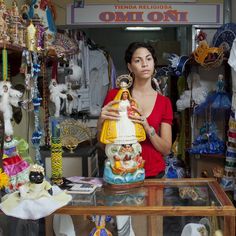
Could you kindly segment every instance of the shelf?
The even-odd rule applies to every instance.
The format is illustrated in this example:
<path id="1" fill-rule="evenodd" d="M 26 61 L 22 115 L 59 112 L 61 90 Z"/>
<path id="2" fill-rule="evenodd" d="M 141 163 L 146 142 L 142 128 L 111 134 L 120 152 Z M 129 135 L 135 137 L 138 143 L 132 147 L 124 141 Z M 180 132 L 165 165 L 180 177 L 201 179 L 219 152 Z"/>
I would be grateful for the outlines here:
<path id="1" fill-rule="evenodd" d="M 0 48 L 3 49 L 4 47 L 5 45 L 5 47 L 8 51 L 8 53 L 17 53 L 15 52 L 21 53 L 23 51 L 23 47 L 19 45 L 15 45 L 8 43 L 0 43 Z"/>
<path id="2" fill-rule="evenodd" d="M 205 158 L 212 158 L 221 159 L 225 159 L 225 155 L 223 154 L 190 154 L 193 155 L 196 159 Z"/>

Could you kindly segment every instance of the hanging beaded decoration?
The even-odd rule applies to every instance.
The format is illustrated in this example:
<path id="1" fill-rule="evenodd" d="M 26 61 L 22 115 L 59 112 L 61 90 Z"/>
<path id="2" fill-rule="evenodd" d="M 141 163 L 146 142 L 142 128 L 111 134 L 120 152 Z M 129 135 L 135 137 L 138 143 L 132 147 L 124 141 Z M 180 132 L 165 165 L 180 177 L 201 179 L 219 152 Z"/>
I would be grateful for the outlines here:
<path id="1" fill-rule="evenodd" d="M 40 72 L 40 66 L 37 54 L 38 53 L 32 52 L 33 60 L 33 65 L 31 71 L 31 77 L 32 77 L 34 82 L 33 95 L 32 102 L 33 100 L 34 110 L 34 132 L 33 132 L 31 140 L 33 145 L 35 149 L 35 159 L 37 164 L 42 165 L 44 165 L 42 163 L 40 151 L 40 142 L 42 135 L 42 133 L 39 122 L 39 112 L 40 104 L 42 99 L 40 96 L 37 84 L 39 72 Z"/>
<path id="2" fill-rule="evenodd" d="M 49 116 L 50 118 L 49 109 L 48 99 L 49 95 L 48 82 L 45 75 L 46 73 L 46 65 L 45 65 L 46 63 L 43 58 L 42 66 L 43 84 L 43 100 L 44 118 L 44 131 L 45 135 L 44 140 L 45 138 L 45 144 L 46 146 L 50 146 L 50 140 L 49 123 Z"/>
<path id="3" fill-rule="evenodd" d="M 4 129 L 4 121 L 3 114 L 0 110 L 0 168 L 2 168 L 2 158 L 3 154 L 4 140 L 4 132 L 5 134 Z"/>
<path id="4" fill-rule="evenodd" d="M 63 184 L 62 157 L 62 145 L 60 135 L 60 127 L 58 119 L 52 118 L 51 125 L 51 135 L 52 133 L 51 140 L 51 166 L 52 174 L 51 179 L 54 184 L 59 185 Z"/>
<path id="5" fill-rule="evenodd" d="M 2 51 L 2 71 L 3 75 L 1 76 L 3 76 L 3 80 L 6 81 L 8 77 L 8 56 L 6 48 L 4 47 Z"/>

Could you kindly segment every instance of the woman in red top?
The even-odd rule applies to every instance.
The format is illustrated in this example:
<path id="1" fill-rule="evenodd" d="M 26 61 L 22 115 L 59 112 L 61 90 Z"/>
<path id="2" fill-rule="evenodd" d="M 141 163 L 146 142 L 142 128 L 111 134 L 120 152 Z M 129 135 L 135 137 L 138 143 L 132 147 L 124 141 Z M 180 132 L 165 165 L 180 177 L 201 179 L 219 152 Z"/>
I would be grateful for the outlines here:
<path id="1" fill-rule="evenodd" d="M 143 125 L 144 128 L 147 135 L 147 139 L 141 143 L 142 149 L 142 156 L 145 161 L 145 174 L 146 178 L 155 178 L 162 177 L 165 172 L 165 164 L 163 156 L 169 154 L 172 143 L 172 136 L 171 127 L 173 116 L 172 108 L 170 100 L 156 91 L 152 79 L 155 72 L 155 68 L 157 67 L 157 61 L 154 49 L 150 44 L 142 42 L 135 42 L 130 44 L 125 53 L 125 59 L 129 71 L 134 80 L 130 91 L 132 96 L 139 106 L 139 108 L 133 107 L 141 116 L 130 115 L 130 118 Z M 102 125 L 105 119 L 115 120 L 119 120 L 119 113 L 118 109 L 113 108 L 112 105 L 118 102 L 113 100 L 119 89 L 114 89 L 109 91 L 105 99 L 104 104 L 98 123 L 98 134 L 100 137 L 100 132 L 102 128 Z"/>

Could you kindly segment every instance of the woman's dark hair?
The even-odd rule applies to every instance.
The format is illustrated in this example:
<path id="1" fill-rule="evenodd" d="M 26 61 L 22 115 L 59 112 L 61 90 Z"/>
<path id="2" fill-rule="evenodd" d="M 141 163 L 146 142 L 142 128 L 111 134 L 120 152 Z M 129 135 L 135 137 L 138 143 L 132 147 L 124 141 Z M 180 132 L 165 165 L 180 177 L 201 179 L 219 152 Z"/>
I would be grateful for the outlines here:
<path id="1" fill-rule="evenodd" d="M 151 54 L 154 60 L 154 66 L 156 70 L 157 66 L 157 58 L 155 53 L 155 49 L 153 47 L 150 43 L 142 42 L 134 42 L 132 43 L 128 46 L 128 47 L 125 52 L 125 60 L 126 64 L 129 63 L 131 63 L 132 57 L 135 51 L 139 48 L 146 48 Z"/>

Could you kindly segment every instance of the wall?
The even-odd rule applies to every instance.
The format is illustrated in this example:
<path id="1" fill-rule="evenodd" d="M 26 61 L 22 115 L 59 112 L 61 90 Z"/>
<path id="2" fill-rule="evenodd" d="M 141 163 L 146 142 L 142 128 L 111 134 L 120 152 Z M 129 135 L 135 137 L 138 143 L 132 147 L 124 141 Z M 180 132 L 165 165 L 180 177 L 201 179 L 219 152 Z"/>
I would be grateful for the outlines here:
<path id="1" fill-rule="evenodd" d="M 170 43 L 176 41 L 176 28 L 172 27 L 166 28 L 160 31 L 144 32 L 136 32 L 126 31 L 121 27 L 119 28 L 103 28 L 101 29 L 97 28 L 93 28 L 83 29 L 87 37 L 91 39 L 97 44 L 102 47 L 106 49 L 113 59 L 117 73 L 117 75 L 123 74 L 127 72 L 126 66 L 124 60 L 124 56 L 125 50 L 129 43 L 136 41 L 150 41 L 157 46 L 159 42 L 169 41 Z M 161 62 L 162 53 L 165 52 L 162 50 L 168 50 L 168 45 L 166 46 L 163 45 L 161 53 L 160 49 L 157 53 L 158 58 L 159 56 L 159 62 Z M 109 37 L 104 37 L 104 35 L 109 35 Z M 177 53 L 179 51 L 174 51 Z M 164 51 L 167 52 L 169 51 Z"/>
<path id="2" fill-rule="evenodd" d="M 232 23 L 236 23 L 236 13 L 235 15 L 236 11 L 236 1 L 234 0 L 232 0 L 232 9 L 231 7 L 232 15 L 231 13 L 232 17 Z"/>
<path id="3" fill-rule="evenodd" d="M 126 47 L 130 41 L 151 40 L 155 43 L 159 41 L 166 41 L 167 37 L 169 41 L 176 40 L 176 29 L 172 28 L 168 28 L 164 31 L 160 32 L 143 32 L 141 33 L 125 32 L 122 28 L 116 29 L 107 28 L 102 30 L 103 33 L 101 33 L 101 29 L 90 28 L 88 29 L 83 29 L 89 37 L 93 40 L 99 45 L 105 47 L 112 56 L 113 60 L 116 65 L 118 75 L 126 72 L 126 68 L 124 62 L 124 51 Z M 23 110 L 23 121 L 20 125 L 14 124 L 15 135 L 25 138 L 29 142 L 30 146 L 30 152 L 33 158 L 34 154 L 34 151 L 30 141 L 32 133 L 32 128 L 28 131 L 28 124 L 33 127 L 34 118 L 32 113 L 28 113 Z M 53 0 L 57 10 L 57 16 L 56 25 L 60 26 L 65 24 L 66 14 L 66 5 L 74 0 Z M 85 0 L 86 3 L 107 4 L 116 4 L 120 2 L 116 0 L 101 0 L 97 1 L 93 0 Z M 209 1 L 199 0 L 195 2 L 203 3 L 207 2 L 212 3 L 221 3 L 224 1 Z M 233 12 L 236 12 L 236 1 L 232 0 L 232 6 Z M 26 0 L 17 0 L 19 8 Z M 233 20 L 236 24 L 236 15 L 232 14 Z M 21 81 L 22 83 L 22 78 L 17 77 L 14 81 Z M 11 5 L 11 1 L 5 1 L 8 7 Z M 104 35 L 109 35 L 109 37 L 104 37 Z"/>

